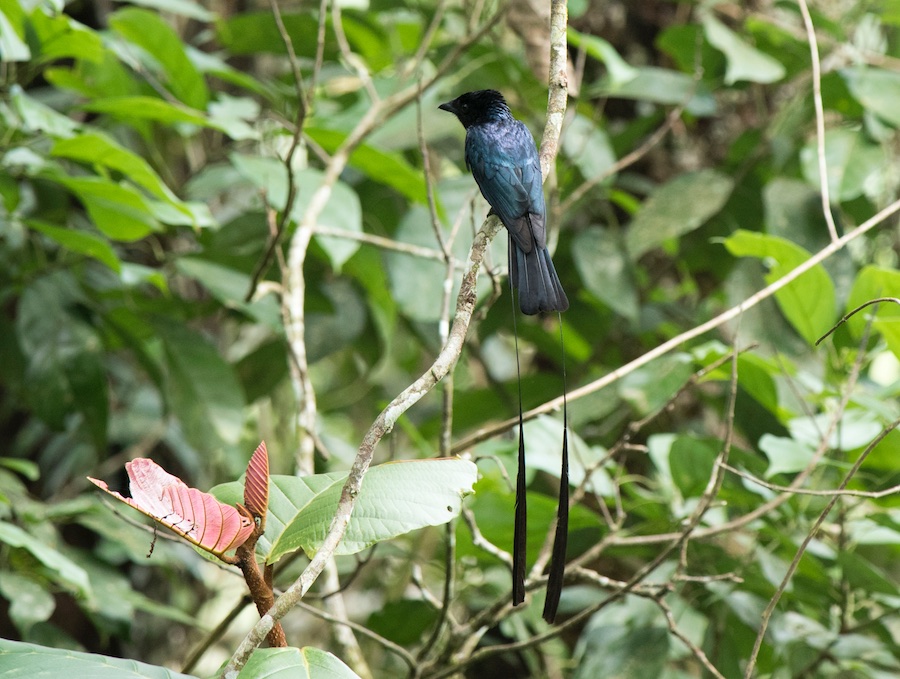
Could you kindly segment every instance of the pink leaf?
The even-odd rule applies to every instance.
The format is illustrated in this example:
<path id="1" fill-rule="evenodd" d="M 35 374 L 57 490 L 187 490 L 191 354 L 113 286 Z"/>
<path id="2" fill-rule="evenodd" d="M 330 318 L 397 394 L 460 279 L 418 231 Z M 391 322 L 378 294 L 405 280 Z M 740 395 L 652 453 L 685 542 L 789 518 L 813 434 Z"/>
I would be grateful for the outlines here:
<path id="1" fill-rule="evenodd" d="M 170 474 L 150 459 L 138 458 L 125 464 L 130 481 L 131 498 L 124 497 L 120 493 L 110 490 L 105 482 L 89 477 L 91 482 L 117 499 L 131 506 L 180 535 L 195 545 L 220 557 L 244 543 L 255 528 L 250 518 L 241 514 L 235 507 L 222 503 L 209 494 L 188 486 L 176 476 Z"/>
<path id="2" fill-rule="evenodd" d="M 268 504 L 269 484 L 269 470 L 267 450 L 264 440 L 257 448 L 251 458 L 246 471 L 244 493 L 244 504 L 253 515 L 261 518 L 265 518 Z"/>

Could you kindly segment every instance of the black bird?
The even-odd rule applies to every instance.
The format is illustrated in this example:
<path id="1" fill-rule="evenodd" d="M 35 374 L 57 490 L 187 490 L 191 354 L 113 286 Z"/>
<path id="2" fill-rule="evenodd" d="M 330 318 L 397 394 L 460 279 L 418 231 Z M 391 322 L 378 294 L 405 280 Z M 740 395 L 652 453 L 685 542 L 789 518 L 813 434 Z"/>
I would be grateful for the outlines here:
<path id="1" fill-rule="evenodd" d="M 466 129 L 465 160 L 482 193 L 509 233 L 509 273 L 511 285 L 517 289 L 521 311 L 529 315 L 541 312 L 565 311 L 569 305 L 546 247 L 545 209 L 540 163 L 534 139 L 525 125 L 513 117 L 502 95 L 494 90 L 481 90 L 464 94 L 438 107 L 455 114 Z M 548 623 L 554 623 L 564 579 L 568 526 L 568 491 L 567 410 L 564 397 L 562 460 L 556 532 L 549 570 L 548 584 L 543 616 Z M 526 546 L 526 516 L 525 448 L 520 380 L 519 385 L 519 443 L 514 535 L 512 599 L 514 606 L 523 603 L 525 596 Z M 565 398 L 565 370 L 563 366 L 564 392 Z M 560 340 L 562 344 L 562 328 L 560 324 Z"/>
<path id="2" fill-rule="evenodd" d="M 512 285 L 518 289 L 520 307 L 523 313 L 530 315 L 540 312 L 565 311 L 569 305 L 546 247 L 545 207 L 540 164 L 534 139 L 526 126 L 513 117 L 503 96 L 495 90 L 481 90 L 464 94 L 451 101 L 441 104 L 439 108 L 454 114 L 466 129 L 465 160 L 484 197 L 509 232 L 509 274 Z"/>

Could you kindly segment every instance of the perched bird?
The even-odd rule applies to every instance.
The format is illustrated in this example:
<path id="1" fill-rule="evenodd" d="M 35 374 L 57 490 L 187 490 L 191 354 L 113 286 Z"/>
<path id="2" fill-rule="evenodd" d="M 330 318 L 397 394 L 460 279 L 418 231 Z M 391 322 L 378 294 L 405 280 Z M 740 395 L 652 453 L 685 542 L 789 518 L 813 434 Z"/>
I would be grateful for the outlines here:
<path id="1" fill-rule="evenodd" d="M 509 274 L 512 285 L 518 289 L 520 307 L 523 313 L 530 315 L 540 312 L 565 311 L 569 305 L 546 247 L 545 205 L 542 187 L 542 172 L 534 139 L 525 125 L 513 117 L 503 96 L 495 90 L 481 90 L 467 93 L 440 105 L 440 109 L 453 113 L 466 129 L 465 154 L 466 163 L 486 200 L 509 232 Z"/>
<path id="2" fill-rule="evenodd" d="M 509 233 L 509 272 L 511 284 L 518 290 L 520 309 L 526 314 L 567 310 L 569 305 L 546 247 L 545 209 L 540 162 L 533 137 L 524 124 L 513 117 L 502 95 L 494 90 L 481 90 L 464 94 L 438 107 L 455 114 L 466 129 L 465 159 L 482 193 Z M 568 430 L 565 391 L 565 362 L 563 350 L 563 432 L 559 500 L 556 531 L 549 569 L 543 618 L 550 624 L 554 623 L 564 582 L 568 526 L 569 495 L 567 434 Z M 515 606 L 524 601 L 526 590 L 527 525 L 525 447 L 521 384 L 519 380 L 519 441 L 513 547 L 512 601 Z M 562 327 L 560 323 L 560 341 L 562 346 Z"/>

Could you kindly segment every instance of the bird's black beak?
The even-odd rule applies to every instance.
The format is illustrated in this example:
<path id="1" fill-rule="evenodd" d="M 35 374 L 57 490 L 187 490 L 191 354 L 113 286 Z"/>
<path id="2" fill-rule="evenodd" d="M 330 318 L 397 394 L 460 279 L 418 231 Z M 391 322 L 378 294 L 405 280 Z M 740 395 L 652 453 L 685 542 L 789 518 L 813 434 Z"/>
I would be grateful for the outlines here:
<path id="1" fill-rule="evenodd" d="M 456 110 L 454 106 L 452 101 L 446 102 L 438 106 L 439 109 L 455 114 Z"/>

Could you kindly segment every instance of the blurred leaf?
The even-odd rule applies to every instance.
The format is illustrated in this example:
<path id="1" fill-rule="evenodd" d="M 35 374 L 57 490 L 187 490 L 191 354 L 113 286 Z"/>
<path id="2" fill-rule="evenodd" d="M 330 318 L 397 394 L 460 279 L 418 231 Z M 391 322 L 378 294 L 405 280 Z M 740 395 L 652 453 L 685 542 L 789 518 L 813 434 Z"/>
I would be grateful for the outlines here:
<path id="1" fill-rule="evenodd" d="M 240 436 L 244 419 L 244 397 L 232 366 L 223 359 L 215 348 L 202 336 L 177 323 L 158 323 L 153 324 L 159 336 L 163 341 L 168 368 L 167 389 L 171 411 L 184 425 L 184 432 L 192 442 L 204 450 L 226 443 L 236 443 Z"/>
<path id="2" fill-rule="evenodd" d="M 101 262 L 114 271 L 119 272 L 121 268 L 121 262 L 109 242 L 97 235 L 84 231 L 77 230 L 73 228 L 62 228 L 43 222 L 35 220 L 27 220 L 26 224 L 32 229 L 41 233 L 54 241 L 67 250 L 93 258 Z"/>
<path id="3" fill-rule="evenodd" d="M 846 308 L 848 312 L 871 300 L 883 297 L 900 297 L 900 272 L 893 269 L 871 265 L 867 265 L 860 270 L 854 281 L 847 300 Z M 885 322 L 895 320 L 900 317 L 900 305 L 888 302 L 873 305 L 857 313 L 846 322 L 855 338 L 860 338 L 870 317 L 874 314 L 875 318 Z M 895 349 L 895 354 L 900 355 Z"/>
<path id="4" fill-rule="evenodd" d="M 854 66 L 840 71 L 851 93 L 865 109 L 873 113 L 894 127 L 900 127 L 900 73 L 894 70 L 889 70 L 871 66 Z"/>
<path id="5" fill-rule="evenodd" d="M 78 411 L 83 416 L 88 430 L 100 450 L 105 448 L 108 411 L 108 388 L 101 343 L 94 329 L 69 311 L 77 305 L 77 285 L 67 272 L 59 272 L 34 280 L 22 293 L 16 320 L 16 335 L 27 362 L 25 375 L 28 383 L 27 397 L 35 411 L 53 428 L 64 428 L 67 414 Z"/>
<path id="6" fill-rule="evenodd" d="M 28 631 L 35 623 L 44 622 L 51 616 L 55 609 L 55 601 L 52 595 L 34 579 L 12 572 L 5 572 L 0 580 L 0 593 L 9 603 L 8 613 L 9 617 L 23 636 L 27 635 Z"/>
<path id="7" fill-rule="evenodd" d="M 76 122 L 30 96 L 17 84 L 13 84 L 10 88 L 11 100 L 25 130 L 36 133 L 45 132 L 54 138 L 67 138 L 74 135 L 79 126 Z"/>
<path id="8" fill-rule="evenodd" d="M 181 38 L 156 12 L 132 7 L 126 7 L 117 11 L 107 19 L 111 28 L 130 42 L 144 49 L 160 66 L 165 74 L 172 92 L 176 97 L 189 106 L 201 110 L 205 110 L 209 96 L 206 84 L 202 76 L 187 57 Z"/>
<path id="9" fill-rule="evenodd" d="M 201 21 L 213 21 L 216 15 L 203 7 L 194 0 L 131 0 L 131 4 L 152 8 L 164 12 L 168 12 Z"/>
<path id="10" fill-rule="evenodd" d="M 330 653 L 316 648 L 307 646 L 302 648 L 291 647 L 258 649 L 254 651 L 247 663 L 238 675 L 238 679 L 322 679 L 360 679 L 357 675 L 339 659 Z"/>
<path id="11" fill-rule="evenodd" d="M 619 383 L 619 391 L 622 398 L 632 406 L 637 414 L 642 417 L 655 412 L 667 404 L 670 400 L 692 376 L 694 371 L 693 363 L 689 355 L 677 353 L 664 356 L 628 375 Z"/>
<path id="12" fill-rule="evenodd" d="M 19 527 L 5 521 L 0 521 L 0 542 L 12 548 L 20 548 L 29 552 L 51 574 L 54 581 L 65 586 L 69 590 L 81 597 L 89 599 L 93 596 L 90 583 L 84 570 L 61 553 L 41 540 L 27 533 Z M 1 638 L 0 644 L 5 643 Z"/>
<path id="13" fill-rule="evenodd" d="M 562 150 L 579 169 L 584 179 L 589 180 L 599 176 L 609 170 L 617 160 L 607 134 L 598 126 L 584 116 L 576 115 L 568 124 L 562 140 Z"/>
<path id="14" fill-rule="evenodd" d="M 371 614 L 366 622 L 367 627 L 372 631 L 396 643 L 409 646 L 417 642 L 431 629 L 437 618 L 437 611 L 430 605 L 424 601 L 411 599 L 402 599 L 395 601 L 389 601 Z"/>
<path id="15" fill-rule="evenodd" d="M 110 96 L 102 99 L 96 99 L 81 106 L 84 110 L 97 113 L 105 113 L 129 122 L 136 120 L 150 120 L 163 124 L 170 125 L 178 123 L 187 123 L 192 125 L 219 128 L 201 112 L 178 103 L 172 103 L 155 97 L 145 96 Z"/>
<path id="16" fill-rule="evenodd" d="M 572 257 L 584 286 L 595 296 L 634 324 L 640 315 L 638 292 L 633 275 L 633 270 L 620 237 L 613 230 L 591 227 L 579 233 L 572 242 Z"/>
<path id="17" fill-rule="evenodd" d="M 352 151 L 349 161 L 350 165 L 364 173 L 371 180 L 390 187 L 410 200 L 423 205 L 427 204 L 427 189 L 422 172 L 412 166 L 399 154 L 382 150 L 370 144 L 361 144 Z M 327 151 L 333 152 L 346 141 L 347 134 L 341 131 L 322 128 L 307 128 L 303 131 Z"/>
<path id="18" fill-rule="evenodd" d="M 318 215 L 317 226 L 345 231 L 351 234 L 362 233 L 362 209 L 358 195 L 351 187 L 337 180 L 331 188 L 331 193 L 327 202 Z M 326 252 L 335 271 L 340 272 L 343 265 L 360 248 L 360 242 L 349 238 L 338 238 L 323 236 L 316 236 L 317 241 Z M 298 174 L 297 181 L 309 188 L 310 193 L 304 191 L 300 198 L 311 196 L 318 188 L 322 178 L 321 171 L 305 170 Z M 298 199 L 294 213 L 298 221 L 307 207 L 304 201 Z"/>
<path id="19" fill-rule="evenodd" d="M 669 634 L 667 628 L 655 626 L 633 628 L 620 626 L 605 626 L 595 625 L 579 639 L 580 661 L 572 679 L 594 679 L 600 677 L 612 679 L 642 679 L 661 676 L 664 670 L 669 649 Z"/>
<path id="20" fill-rule="evenodd" d="M 702 18 L 705 36 L 710 43 L 725 54 L 727 62 L 725 82 L 730 85 L 741 80 L 762 83 L 776 82 L 785 76 L 785 68 L 781 63 L 772 57 L 750 46 L 708 12 L 704 12 Z"/>
<path id="21" fill-rule="evenodd" d="M 3 667 L 10 676 L 26 676 L 32 679 L 58 679 L 63 676 L 80 677 L 96 679 L 192 679 L 191 675 L 180 674 L 164 668 L 143 663 L 128 659 L 115 658 L 65 649 L 58 649 L 4 639 L 0 638 L 0 657 L 3 657 Z"/>
<path id="22" fill-rule="evenodd" d="M 829 193 L 832 201 L 850 201 L 862 195 L 871 176 L 885 171 L 887 159 L 883 150 L 876 145 L 869 142 L 861 132 L 846 129 L 828 130 L 825 137 L 825 156 L 828 172 L 828 183 Z M 805 177 L 811 185 L 818 187 L 820 183 L 816 143 L 813 139 L 802 149 L 800 156 Z"/>
<path id="23" fill-rule="evenodd" d="M 669 452 L 669 463 L 673 480 L 680 491 L 683 498 L 698 497 L 703 494 L 713 472 L 714 462 L 719 450 L 708 442 L 693 437 L 679 436 L 673 442 Z"/>
<path id="24" fill-rule="evenodd" d="M 138 191 L 126 185 L 118 184 L 100 177 L 71 177 L 59 181 L 76 195 L 99 230 L 112 239 L 122 241 L 136 241 L 155 231 L 163 229 L 152 213 L 149 204 Z"/>
<path id="25" fill-rule="evenodd" d="M 473 463 L 457 458 L 398 461 L 371 467 L 367 472 L 347 530 L 335 554 L 340 555 L 354 554 L 380 541 L 384 541 L 423 527 L 444 524 L 460 512 L 463 497 L 471 493 L 478 471 Z M 301 547 L 310 558 L 317 551 L 328 530 L 346 479 L 347 473 L 332 473 L 301 477 L 272 475 L 266 533 L 259 541 L 258 552 L 270 564 Z M 225 503 L 240 502 L 242 495 L 242 482 L 219 485 L 212 492 Z"/>
<path id="26" fill-rule="evenodd" d="M 28 46 L 23 40 L 14 27 L 3 8 L 0 11 L 0 55 L 2 55 L 4 61 L 13 62 L 25 62 L 30 61 L 32 57 L 31 52 Z M 14 5 L 11 10 L 21 12 L 21 8 Z"/>
<path id="27" fill-rule="evenodd" d="M 702 170 L 697 172 L 680 175 L 655 190 L 645 202 L 630 224 L 626 237 L 626 245 L 630 256 L 634 260 L 669 239 L 677 237 L 697 229 L 721 209 L 731 194 L 734 184 L 731 178 L 715 170 Z"/>
<path id="28" fill-rule="evenodd" d="M 667 69 L 647 66 L 637 67 L 637 74 L 634 78 L 623 83 L 618 83 L 602 81 L 599 85 L 586 89 L 585 95 L 599 95 L 617 98 L 630 99 L 668 105 L 684 105 L 686 110 L 694 116 L 710 116 L 717 112 L 716 100 L 704 84 L 696 81 L 690 75 Z"/>
<path id="29" fill-rule="evenodd" d="M 31 27 L 36 41 L 40 46 L 39 53 L 35 55 L 35 62 L 44 63 L 66 58 L 79 59 L 97 63 L 101 60 L 104 49 L 100 35 L 62 12 L 54 14 L 39 7 L 31 13 Z"/>
<path id="30" fill-rule="evenodd" d="M 834 320 L 836 304 L 834 286 L 828 274 L 821 265 L 817 265 L 775 293 L 776 301 L 787 319 L 808 343 L 813 344 L 830 326 Z M 764 278 L 768 284 L 786 275 L 809 258 L 809 254 L 806 250 L 783 238 L 749 231 L 738 230 L 724 242 L 731 255 L 750 256 L 765 260 L 769 265 L 769 271 Z"/>
<path id="31" fill-rule="evenodd" d="M 180 202 L 152 168 L 143 158 L 120 145 L 105 135 L 88 133 L 57 141 L 51 151 L 51 156 L 63 157 L 120 172 L 136 184 L 160 199 L 176 204 Z"/>
<path id="32" fill-rule="evenodd" d="M 618 86 L 635 79 L 638 75 L 639 71 L 631 66 L 621 57 L 613 46 L 605 40 L 596 36 L 580 32 L 572 27 L 567 27 L 567 39 L 573 47 L 583 50 L 587 55 L 604 63 L 607 70 L 610 86 Z"/>

